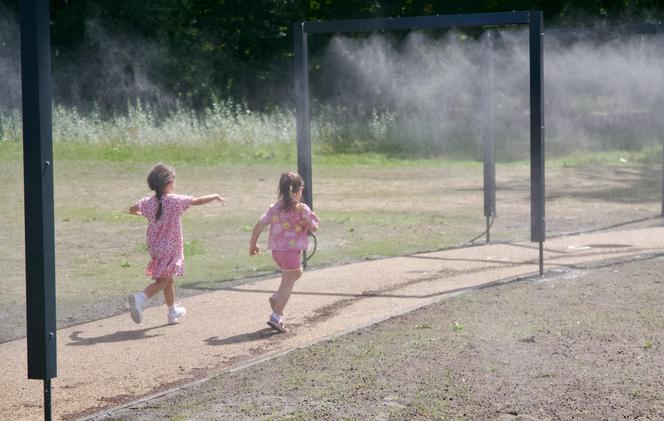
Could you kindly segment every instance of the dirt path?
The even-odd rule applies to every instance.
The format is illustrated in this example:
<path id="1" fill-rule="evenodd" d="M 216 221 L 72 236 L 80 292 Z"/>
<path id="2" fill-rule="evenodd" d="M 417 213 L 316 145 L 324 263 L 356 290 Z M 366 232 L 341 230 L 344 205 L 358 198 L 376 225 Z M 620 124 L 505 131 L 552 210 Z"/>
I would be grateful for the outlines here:
<path id="1" fill-rule="evenodd" d="M 177 390 L 92 417 L 94 421 L 223 420 L 332 420 L 352 419 L 397 420 L 427 419 L 444 420 L 664 420 L 664 352 L 664 284 L 660 275 L 664 269 L 664 256 L 619 262 L 604 262 L 554 270 L 545 275 L 471 291 L 355 331 L 237 370 L 233 370 Z"/>
<path id="2" fill-rule="evenodd" d="M 55 419 L 71 419 L 125 403 L 204 378 L 250 361 L 314 343 L 344 331 L 353 329 L 439 301 L 448 296 L 474 287 L 530 275 L 537 272 L 537 248 L 533 243 L 519 244 L 495 244 L 349 265 L 308 272 L 297 287 L 289 308 L 288 320 L 293 329 L 290 335 L 275 335 L 263 324 L 267 314 L 267 297 L 277 287 L 278 279 L 274 278 L 185 299 L 183 303 L 189 312 L 183 324 L 175 326 L 165 326 L 165 311 L 161 308 L 148 308 L 143 325 L 134 325 L 127 314 L 84 324 L 58 331 L 59 375 L 54 381 L 53 402 Z M 545 270 L 616 259 L 629 260 L 641 256 L 664 252 L 664 227 L 555 238 L 545 243 Z M 41 382 L 25 380 L 25 340 L 18 340 L 0 345 L 0 369 L 5 374 L 0 381 L 0 419 L 35 419 L 41 416 Z"/>

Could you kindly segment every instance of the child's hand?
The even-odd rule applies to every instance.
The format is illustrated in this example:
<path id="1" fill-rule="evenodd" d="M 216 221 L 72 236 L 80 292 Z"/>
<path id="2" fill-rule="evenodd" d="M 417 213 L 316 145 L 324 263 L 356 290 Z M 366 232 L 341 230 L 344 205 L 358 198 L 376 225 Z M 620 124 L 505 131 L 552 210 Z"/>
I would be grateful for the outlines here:
<path id="1" fill-rule="evenodd" d="M 128 213 L 134 215 L 142 215 L 142 213 L 140 211 L 138 206 L 134 205 L 130 207 Z"/>
<path id="2" fill-rule="evenodd" d="M 249 252 L 250 256 L 253 256 L 259 254 L 259 248 L 256 246 L 258 245 L 250 245 L 250 249 Z"/>

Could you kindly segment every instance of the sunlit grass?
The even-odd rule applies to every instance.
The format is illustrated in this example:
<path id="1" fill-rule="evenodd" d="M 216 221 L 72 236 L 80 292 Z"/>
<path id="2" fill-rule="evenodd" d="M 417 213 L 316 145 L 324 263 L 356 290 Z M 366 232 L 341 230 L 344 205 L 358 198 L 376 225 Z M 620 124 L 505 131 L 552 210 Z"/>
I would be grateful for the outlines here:
<path id="1" fill-rule="evenodd" d="M 638 150 L 623 150 L 601 151 L 578 151 L 564 156 L 547 158 L 547 165 L 554 167 L 574 167 L 601 164 L 605 165 L 624 166 L 643 165 L 662 162 L 662 150 L 660 146 L 648 146 Z"/>
<path id="2" fill-rule="evenodd" d="M 178 281 L 178 286 L 201 290 L 214 289 L 255 276 L 277 273 L 268 251 L 251 258 L 248 253 L 248 236 L 256 220 L 274 198 L 279 172 L 298 167 L 292 114 L 259 115 L 221 106 L 200 117 L 180 111 L 166 120 L 157 120 L 146 109 L 135 109 L 127 116 L 106 120 L 94 115 L 84 116 L 58 108 L 54 114 L 55 205 L 57 277 L 61 318 L 73 318 L 93 302 L 121 302 L 127 292 L 142 288 L 147 281 L 144 271 L 150 256 L 145 245 L 146 219 L 126 214 L 130 204 L 150 193 L 144 180 L 151 165 L 160 161 L 175 166 L 178 171 L 178 192 L 192 195 L 218 193 L 228 197 L 226 207 L 206 206 L 187 212 L 183 218 L 186 276 Z M 314 206 L 322 221 L 318 249 L 308 268 L 316 268 L 461 246 L 482 233 L 485 228 L 481 202 L 482 161 L 445 156 L 419 157 L 387 152 L 329 152 L 324 138 L 316 137 L 312 146 Z M 19 115 L 0 113 L 0 173 L 5 181 L 0 207 L 5 251 L 4 276 L 0 285 L 6 293 L 0 297 L 0 310 L 14 309 L 24 277 L 22 150 Z M 638 166 L 661 161 L 661 148 L 655 146 L 636 151 L 579 152 L 559 157 L 547 157 L 547 166 L 554 168 L 595 165 Z M 499 162 L 497 173 L 507 179 L 500 184 L 501 196 L 524 201 L 523 216 L 527 218 L 528 160 Z M 507 220 L 506 202 L 500 206 L 500 223 L 493 226 L 492 241 L 528 238 L 528 219 Z M 266 234 L 261 239 L 261 247 L 265 246 Z"/>

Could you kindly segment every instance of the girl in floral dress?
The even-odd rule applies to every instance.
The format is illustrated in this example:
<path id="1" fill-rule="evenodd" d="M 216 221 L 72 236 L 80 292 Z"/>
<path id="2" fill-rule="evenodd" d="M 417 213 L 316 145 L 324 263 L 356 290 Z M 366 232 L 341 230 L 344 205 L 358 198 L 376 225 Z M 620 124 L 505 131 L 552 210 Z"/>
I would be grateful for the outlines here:
<path id="1" fill-rule="evenodd" d="M 147 181 L 150 188 L 156 194 L 141 199 L 134 205 L 130 207 L 129 212 L 135 215 L 142 215 L 148 219 L 147 242 L 151 258 L 146 269 L 146 274 L 155 280 L 142 291 L 128 296 L 130 312 L 133 322 L 142 323 L 142 310 L 147 300 L 160 291 L 164 292 L 165 302 L 168 307 L 167 320 L 169 324 L 177 323 L 178 319 L 186 314 L 185 307 L 175 305 L 174 277 L 184 275 L 184 261 L 181 216 L 190 206 L 201 205 L 215 201 L 219 202 L 223 205 L 226 200 L 219 195 L 214 194 L 195 198 L 191 196 L 174 194 L 175 170 L 163 164 L 158 164 L 153 167 L 148 176 Z"/>
<path id="2" fill-rule="evenodd" d="M 268 247 L 272 252 L 272 258 L 282 271 L 280 289 L 268 299 L 272 312 L 267 322 L 269 326 L 282 333 L 287 333 L 288 329 L 282 318 L 284 309 L 290 297 L 294 283 L 302 276 L 301 256 L 302 252 L 307 250 L 308 244 L 308 231 L 317 232 L 319 219 L 306 204 L 300 202 L 304 185 L 302 177 L 293 171 L 281 175 L 278 188 L 279 200 L 268 208 L 255 225 L 251 235 L 249 252 L 252 256 L 258 254 L 257 242 L 261 232 L 270 225 Z"/>

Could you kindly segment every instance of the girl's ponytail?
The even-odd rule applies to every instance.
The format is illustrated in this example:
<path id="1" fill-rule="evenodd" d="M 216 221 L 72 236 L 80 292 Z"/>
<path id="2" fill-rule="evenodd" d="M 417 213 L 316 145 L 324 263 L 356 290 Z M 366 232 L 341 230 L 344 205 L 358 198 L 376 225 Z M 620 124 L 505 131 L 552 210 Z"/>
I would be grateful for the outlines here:
<path id="1" fill-rule="evenodd" d="M 155 193 L 156 193 L 156 197 L 158 202 L 158 208 L 157 210 L 155 219 L 157 220 L 161 217 L 163 209 L 162 198 L 162 193 L 161 189 L 157 189 Z"/>
<path id="2" fill-rule="evenodd" d="M 303 186 L 303 180 L 301 176 L 294 172 L 282 173 L 279 181 L 279 185 L 278 189 L 279 197 L 282 201 L 286 210 L 290 210 L 294 209 L 296 204 L 292 193 L 298 192 Z"/>

